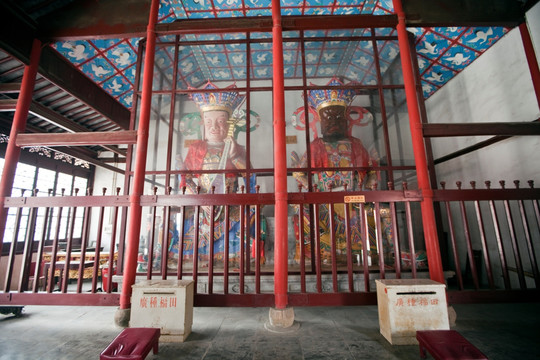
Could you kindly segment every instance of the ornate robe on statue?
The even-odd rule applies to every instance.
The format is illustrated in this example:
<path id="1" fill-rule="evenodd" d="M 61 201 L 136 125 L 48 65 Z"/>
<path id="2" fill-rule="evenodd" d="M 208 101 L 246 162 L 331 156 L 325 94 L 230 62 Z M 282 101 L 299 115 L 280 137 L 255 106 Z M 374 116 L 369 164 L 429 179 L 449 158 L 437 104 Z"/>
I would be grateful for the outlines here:
<path id="1" fill-rule="evenodd" d="M 320 138 L 315 139 L 310 145 L 311 155 L 311 169 L 326 167 L 338 167 L 342 168 L 359 167 L 369 167 L 378 165 L 371 158 L 360 140 L 352 137 L 333 142 L 327 142 Z M 314 185 L 320 191 L 344 191 L 347 184 L 347 191 L 361 191 L 363 186 L 368 170 L 350 171 L 343 171 L 322 171 L 314 173 Z M 331 245 L 330 212 L 327 204 L 321 204 L 318 209 L 319 214 L 319 230 L 321 247 L 320 252 L 324 263 L 331 263 Z M 334 223 L 336 242 L 337 261 L 343 264 L 346 260 L 347 250 L 345 224 L 345 213 L 344 204 L 334 204 Z M 361 238 L 361 221 L 357 207 L 348 203 L 349 208 L 352 250 L 353 255 L 361 254 L 362 247 Z M 306 257 L 311 258 L 311 246 L 309 224 L 309 213 L 308 208 L 304 206 L 303 219 L 303 234 Z M 368 215 L 369 246 L 373 256 L 377 251 L 374 222 L 372 209 L 366 206 L 366 211 Z M 299 214 L 294 217 L 294 224 L 296 236 L 296 250 L 295 261 L 300 261 L 300 245 L 298 241 L 299 223 Z M 293 176 L 302 183 L 306 183 L 305 174 L 296 172 Z M 385 237 L 392 237 L 386 232 L 391 231 L 391 226 L 383 224 Z M 304 168 L 307 164 L 307 154 L 303 155 L 300 166 Z"/>
<path id="2" fill-rule="evenodd" d="M 224 144 L 211 144 L 202 140 L 192 144 L 188 151 L 184 165 L 187 170 L 217 170 L 223 153 Z M 201 194 L 210 193 L 212 185 L 216 185 L 215 194 L 223 194 L 228 185 L 230 193 L 236 193 L 238 189 L 238 174 L 211 174 L 198 174 L 181 176 L 180 187 L 187 186 L 187 193 L 196 193 L 196 184 L 194 179 L 198 179 Z M 240 214 L 240 206 L 235 206 L 229 207 L 228 256 L 233 262 L 237 262 L 240 254 Z M 213 241 L 214 261 L 223 261 L 225 257 L 225 209 L 216 205 L 214 212 L 214 237 Z M 200 260 L 209 260 L 210 248 L 211 241 L 210 236 L 211 216 L 209 212 L 211 207 L 201 207 L 199 218 L 199 237 L 198 254 Z M 191 207 L 186 213 L 183 230 L 184 238 L 183 256 L 187 258 L 192 257 L 194 252 L 195 232 L 195 218 L 194 211 Z M 238 159 L 227 159 L 225 169 L 241 169 L 246 167 L 239 159 L 245 159 L 245 148 L 237 144 Z M 249 222 L 249 232 L 252 244 L 256 236 L 254 211 L 250 211 L 250 216 L 246 217 L 246 221 Z M 174 263 L 180 251 L 180 244 L 177 240 L 169 246 L 170 258 Z M 262 241 L 265 237 L 264 217 L 261 221 L 261 253 L 263 253 L 263 246 Z M 255 177 L 250 178 L 250 189 L 254 192 L 255 182 Z"/>

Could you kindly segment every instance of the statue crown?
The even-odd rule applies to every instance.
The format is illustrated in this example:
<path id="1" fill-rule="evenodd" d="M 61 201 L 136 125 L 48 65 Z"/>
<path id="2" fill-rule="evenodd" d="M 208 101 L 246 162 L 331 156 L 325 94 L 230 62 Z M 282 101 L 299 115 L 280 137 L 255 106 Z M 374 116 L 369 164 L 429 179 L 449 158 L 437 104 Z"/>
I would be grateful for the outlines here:
<path id="1" fill-rule="evenodd" d="M 230 117 L 236 108 L 240 106 L 245 97 L 238 92 L 235 84 L 233 84 L 223 89 L 232 91 L 223 91 L 209 92 L 193 93 L 189 96 L 197 105 L 201 112 L 216 110 L 220 110 L 227 111 Z M 220 90 L 216 85 L 209 81 L 201 90 Z M 196 88 L 188 88 L 192 90 Z"/>
<path id="2" fill-rule="evenodd" d="M 318 112 L 323 108 L 328 106 L 337 105 L 347 107 L 353 99 L 355 95 L 355 91 L 352 89 L 342 89 L 330 88 L 326 89 L 316 89 L 308 91 L 308 105 Z M 340 80 L 336 78 L 332 78 L 325 86 L 342 86 L 344 85 Z M 310 83 L 311 86 L 316 85 L 311 83 Z"/>

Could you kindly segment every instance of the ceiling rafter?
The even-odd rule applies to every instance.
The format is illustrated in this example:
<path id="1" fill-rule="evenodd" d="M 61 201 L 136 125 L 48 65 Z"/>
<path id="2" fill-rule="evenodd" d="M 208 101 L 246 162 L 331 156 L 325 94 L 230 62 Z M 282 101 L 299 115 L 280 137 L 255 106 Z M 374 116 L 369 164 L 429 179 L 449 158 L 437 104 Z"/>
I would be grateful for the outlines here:
<path id="1" fill-rule="evenodd" d="M 72 64 L 53 49 L 48 46 L 44 46 L 41 53 L 38 73 L 54 84 L 94 109 L 108 119 L 116 123 L 123 129 L 129 129 L 130 111 L 77 69 Z M 29 64 L 30 49 L 34 38 L 39 38 L 36 25 L 27 19 L 3 0 L 0 4 L 0 33 L 13 35 L 0 38 L 0 48 L 4 49 L 25 64 Z M 11 31 L 16 28 L 16 32 Z"/>

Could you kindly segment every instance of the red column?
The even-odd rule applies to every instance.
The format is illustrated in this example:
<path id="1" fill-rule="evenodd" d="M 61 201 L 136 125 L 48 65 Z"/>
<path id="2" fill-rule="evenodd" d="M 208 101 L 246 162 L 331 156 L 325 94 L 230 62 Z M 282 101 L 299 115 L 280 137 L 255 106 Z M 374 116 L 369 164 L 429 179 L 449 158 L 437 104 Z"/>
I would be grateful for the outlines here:
<path id="1" fill-rule="evenodd" d="M 430 186 L 427 163 L 422 131 L 422 127 L 419 110 L 412 63 L 405 21 L 405 14 L 402 7 L 401 0 L 393 0 L 394 10 L 398 17 L 398 22 L 397 29 L 400 52 L 409 119 L 410 128 L 418 182 L 418 187 L 422 191 L 423 199 L 421 203 L 421 207 L 423 226 L 430 277 L 433 280 L 443 283 L 445 282 L 442 266 L 433 203 L 433 192 Z"/>
<path id="2" fill-rule="evenodd" d="M 147 29 L 147 38 L 142 88 L 141 105 L 137 134 L 133 186 L 130 196 L 130 208 L 126 240 L 126 252 L 124 260 L 124 275 L 120 300 L 120 309 L 127 309 L 131 307 L 130 299 L 132 291 L 132 286 L 135 280 L 139 242 L 142 209 L 140 203 L 140 197 L 143 193 L 149 131 L 149 125 L 151 105 L 154 62 L 155 48 L 156 39 L 155 28 L 158 18 L 159 0 L 152 0 L 149 19 L 149 23 Z"/>
<path id="3" fill-rule="evenodd" d="M 282 31 L 281 21 L 280 0 L 272 0 L 273 38 L 273 111 L 274 145 L 275 197 L 275 232 L 274 255 L 274 281 L 275 305 L 277 309 L 285 309 L 288 302 L 287 298 L 288 264 L 288 230 L 287 175 L 286 147 L 285 136 L 284 88 L 283 54 Z"/>
<path id="4" fill-rule="evenodd" d="M 29 65 L 25 67 L 19 95 L 14 116 L 6 151 L 3 173 L 0 182 L 0 250 L 2 247 L 6 220 L 9 209 L 3 207 L 5 198 L 10 196 L 13 185 L 14 177 L 20 154 L 20 147 L 16 146 L 16 140 L 18 133 L 25 133 L 27 119 L 35 83 L 41 51 L 41 42 L 34 38 L 31 51 Z"/>
<path id="5" fill-rule="evenodd" d="M 526 22 L 525 22 L 521 24 L 520 23 L 519 27 L 526 56 L 530 71 L 534 89 L 536 94 L 537 101 L 540 108 L 540 71 L 537 59 L 534 48 Z"/>

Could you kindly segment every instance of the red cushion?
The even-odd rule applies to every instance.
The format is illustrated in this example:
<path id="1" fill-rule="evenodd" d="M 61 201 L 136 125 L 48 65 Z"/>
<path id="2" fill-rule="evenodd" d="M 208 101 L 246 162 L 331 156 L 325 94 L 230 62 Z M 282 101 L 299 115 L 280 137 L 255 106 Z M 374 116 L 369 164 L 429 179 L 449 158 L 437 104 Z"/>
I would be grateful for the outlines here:
<path id="1" fill-rule="evenodd" d="M 160 333 L 160 329 L 156 328 L 125 328 L 100 355 L 100 360 L 119 359 L 143 359 L 150 351 L 159 340 Z"/>
<path id="2" fill-rule="evenodd" d="M 420 330 L 416 332 L 416 337 L 419 342 L 419 345 L 427 350 L 435 359 L 444 360 L 446 359 L 451 360 L 467 359 L 471 360 L 476 359 L 487 359 L 486 355 L 485 355 L 455 330 Z"/>

